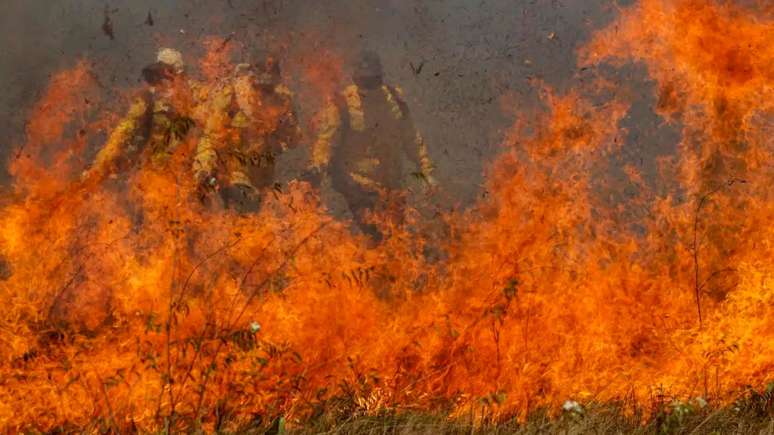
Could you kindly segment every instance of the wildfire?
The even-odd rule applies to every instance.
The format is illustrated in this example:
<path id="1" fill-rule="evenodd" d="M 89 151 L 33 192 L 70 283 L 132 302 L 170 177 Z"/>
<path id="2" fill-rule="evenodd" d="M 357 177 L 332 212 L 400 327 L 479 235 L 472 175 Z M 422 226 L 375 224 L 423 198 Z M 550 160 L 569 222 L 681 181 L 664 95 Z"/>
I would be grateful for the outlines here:
<path id="1" fill-rule="evenodd" d="M 85 61 L 54 76 L 29 118 L 26 142 L 11 161 L 14 194 L 0 207 L 0 253 L 7 258 L 7 278 L 0 267 L 0 428 L 9 431 L 79 427 L 146 430 L 218 426 L 225 415 L 234 423 L 283 416 L 296 423 L 320 412 L 368 413 L 386 409 L 452 410 L 452 415 L 525 416 L 532 410 L 594 400 L 649 404 L 658 396 L 703 397 L 723 404 L 748 385 L 763 386 L 774 374 L 774 243 L 772 185 L 774 96 L 774 24 L 770 10 L 754 10 L 708 0 L 643 0 L 629 8 L 579 50 L 579 66 L 642 64 L 657 85 L 654 111 L 681 134 L 674 156 L 662 156 L 662 180 L 650 181 L 629 165 L 625 180 L 600 188 L 597 177 L 608 168 L 606 159 L 628 145 L 622 122 L 633 104 L 625 87 L 601 78 L 560 95 L 544 85 L 541 112 L 520 114 L 488 176 L 487 197 L 466 212 L 441 215 L 432 234 L 414 209 L 402 226 L 383 216 L 373 216 L 389 236 L 375 247 L 330 214 L 308 183 L 295 181 L 269 197 L 257 214 L 241 214 L 200 203 L 190 171 L 196 131 L 174 150 L 165 171 L 146 164 L 99 182 L 83 182 L 87 145 L 104 142 L 120 114 L 98 112 L 104 98 Z M 201 69 L 208 85 L 232 71 L 227 40 L 208 39 Z M 321 93 L 334 88 L 324 80 L 342 77 L 337 65 L 304 66 L 303 76 Z M 604 200 L 601 191 L 636 186 L 626 207 Z M 212 114 L 195 111 L 199 126 Z M 665 191 L 648 187 L 653 183 L 669 186 Z"/>

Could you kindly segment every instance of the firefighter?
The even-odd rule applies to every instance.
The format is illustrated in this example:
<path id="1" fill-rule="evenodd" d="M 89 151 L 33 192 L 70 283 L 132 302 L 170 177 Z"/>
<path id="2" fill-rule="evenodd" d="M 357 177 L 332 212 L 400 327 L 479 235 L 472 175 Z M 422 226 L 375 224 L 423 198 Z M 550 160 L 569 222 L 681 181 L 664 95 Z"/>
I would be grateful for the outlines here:
<path id="1" fill-rule="evenodd" d="M 334 189 L 343 195 L 358 227 L 376 241 L 381 240 L 381 235 L 377 228 L 366 221 L 367 212 L 375 209 L 383 197 L 393 202 L 393 216 L 400 220 L 402 216 L 402 201 L 397 194 L 403 186 L 403 158 L 407 157 L 416 167 L 415 174 L 430 186 L 436 186 L 432 173 L 432 166 L 426 145 L 420 133 L 415 129 L 406 103 L 403 98 L 401 89 L 384 83 L 382 65 L 379 57 L 375 52 L 365 51 L 358 56 L 352 75 L 353 82 L 324 109 L 315 143 L 312 148 L 310 178 L 315 179 L 327 173 Z"/>
<path id="2" fill-rule="evenodd" d="M 158 52 L 157 61 L 142 70 L 142 76 L 147 85 L 146 89 L 133 100 L 127 114 L 110 134 L 104 147 L 99 150 L 91 167 L 83 173 L 83 182 L 99 181 L 135 164 L 139 155 L 153 167 L 161 168 L 195 123 L 189 116 L 193 96 L 189 83 L 185 77 L 182 56 L 178 51 L 164 47 Z"/>
<path id="3" fill-rule="evenodd" d="M 235 124 L 244 128 L 243 139 L 247 152 L 249 177 L 257 188 L 264 190 L 274 186 L 276 161 L 281 154 L 297 146 L 300 140 L 301 133 L 291 91 L 282 83 L 279 61 L 272 54 L 263 57 L 261 62 L 257 63 L 251 73 L 245 75 L 236 88 L 236 95 L 243 119 L 236 118 Z"/>
<path id="4" fill-rule="evenodd" d="M 194 175 L 205 192 L 214 188 L 219 190 L 225 206 L 244 212 L 257 211 L 266 192 L 274 187 L 276 161 L 280 154 L 297 145 L 300 135 L 300 131 L 290 92 L 281 82 L 279 63 L 273 55 L 259 55 L 256 63 L 237 65 L 234 77 L 220 84 L 210 101 L 210 111 L 204 134 L 197 147 L 194 163 Z"/>

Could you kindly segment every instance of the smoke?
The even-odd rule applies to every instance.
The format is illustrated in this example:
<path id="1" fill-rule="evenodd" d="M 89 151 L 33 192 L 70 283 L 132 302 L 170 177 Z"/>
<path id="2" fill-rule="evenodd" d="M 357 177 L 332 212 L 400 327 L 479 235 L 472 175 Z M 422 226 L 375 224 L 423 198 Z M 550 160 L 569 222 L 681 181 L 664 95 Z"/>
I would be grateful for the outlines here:
<path id="1" fill-rule="evenodd" d="M 41 95 L 51 74 L 83 58 L 90 63 L 107 102 L 125 87 L 138 84 L 141 68 L 151 61 L 159 45 L 178 47 L 191 62 L 202 53 L 201 37 L 212 35 L 242 44 L 243 53 L 254 48 L 277 48 L 288 60 L 303 64 L 305 56 L 324 49 L 345 56 L 364 46 L 381 53 L 388 81 L 404 88 L 416 123 L 428 141 L 438 180 L 452 193 L 445 202 L 466 204 L 480 194 L 484 167 L 499 150 L 505 131 L 511 124 L 514 113 L 536 104 L 535 79 L 561 91 L 579 74 L 575 62 L 575 49 L 586 41 L 591 31 L 613 19 L 617 10 L 604 0 L 578 2 L 562 1 L 515 3 L 504 0 L 487 0 L 475 3 L 463 0 L 429 2 L 417 0 L 320 1 L 310 2 L 301 0 L 133 1 L 64 0 L 56 2 L 8 0 L 0 24 L 0 51 L 4 53 L 0 69 L 0 112 L 0 162 L 14 157 L 11 152 L 23 139 L 24 123 L 31 104 Z M 317 108 L 311 101 L 300 101 L 301 119 L 309 119 Z M 0 173 L 0 185 L 9 182 L 4 169 Z M 295 159 L 285 164 L 286 169 L 299 165 Z M 301 88 L 300 77 L 289 77 Z"/>

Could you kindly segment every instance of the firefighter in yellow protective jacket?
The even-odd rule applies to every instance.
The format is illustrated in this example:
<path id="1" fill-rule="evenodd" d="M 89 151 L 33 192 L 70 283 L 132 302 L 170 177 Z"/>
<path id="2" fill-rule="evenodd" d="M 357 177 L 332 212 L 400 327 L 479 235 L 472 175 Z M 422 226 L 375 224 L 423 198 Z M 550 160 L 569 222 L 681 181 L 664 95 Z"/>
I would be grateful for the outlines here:
<path id="1" fill-rule="evenodd" d="M 328 172 L 334 189 L 343 195 L 359 228 L 375 240 L 381 240 L 381 235 L 377 228 L 366 221 L 367 212 L 374 209 L 382 198 L 390 198 L 403 187 L 403 159 L 408 158 L 416 167 L 413 173 L 431 186 L 436 184 L 432 174 L 432 166 L 425 143 L 421 135 L 415 128 L 400 89 L 384 83 L 381 61 L 376 53 L 366 51 L 360 54 L 353 70 L 353 83 L 331 102 L 322 114 L 317 138 L 312 148 L 311 173 Z M 402 215 L 402 201 L 398 199 L 396 213 Z"/>
<path id="2" fill-rule="evenodd" d="M 193 93 L 190 82 L 185 77 L 182 56 L 178 51 L 165 48 L 159 51 L 156 62 L 143 69 L 142 76 L 149 87 L 133 100 L 127 114 L 110 134 L 104 147 L 99 150 L 92 165 L 85 171 L 82 178 L 84 182 L 98 182 L 104 178 L 114 176 L 119 172 L 137 163 L 138 159 L 155 167 L 161 167 L 195 124 L 189 115 L 193 104 Z"/>
<path id="3" fill-rule="evenodd" d="M 208 105 L 208 116 L 203 135 L 197 146 L 193 169 L 196 178 L 205 193 L 218 189 L 225 206 L 243 212 L 256 211 L 261 203 L 262 196 L 274 185 L 276 161 L 280 154 L 298 144 L 300 131 L 290 92 L 281 82 L 281 75 L 278 62 L 274 56 L 261 54 L 255 64 L 241 64 L 237 66 L 234 76 L 219 84 L 210 97 Z"/>

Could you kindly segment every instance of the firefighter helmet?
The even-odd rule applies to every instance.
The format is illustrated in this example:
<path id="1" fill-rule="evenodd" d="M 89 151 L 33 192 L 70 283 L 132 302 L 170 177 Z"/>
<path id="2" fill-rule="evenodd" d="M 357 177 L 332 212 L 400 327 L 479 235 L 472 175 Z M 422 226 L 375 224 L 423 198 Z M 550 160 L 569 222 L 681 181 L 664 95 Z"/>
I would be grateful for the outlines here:
<path id="1" fill-rule="evenodd" d="M 353 76 L 357 78 L 381 78 L 383 75 L 383 70 L 380 56 L 376 52 L 368 50 L 363 50 L 358 56 L 355 62 L 353 70 Z"/>
<path id="2" fill-rule="evenodd" d="M 181 73 L 185 67 L 182 55 L 179 51 L 169 48 L 161 48 L 157 54 L 157 62 L 173 67 L 177 73 Z"/>
<path id="3" fill-rule="evenodd" d="M 276 85 L 280 83 L 281 79 L 281 74 L 279 62 L 276 56 L 270 53 L 259 53 L 256 57 L 253 68 L 256 76 L 256 82 L 260 85 Z"/>

